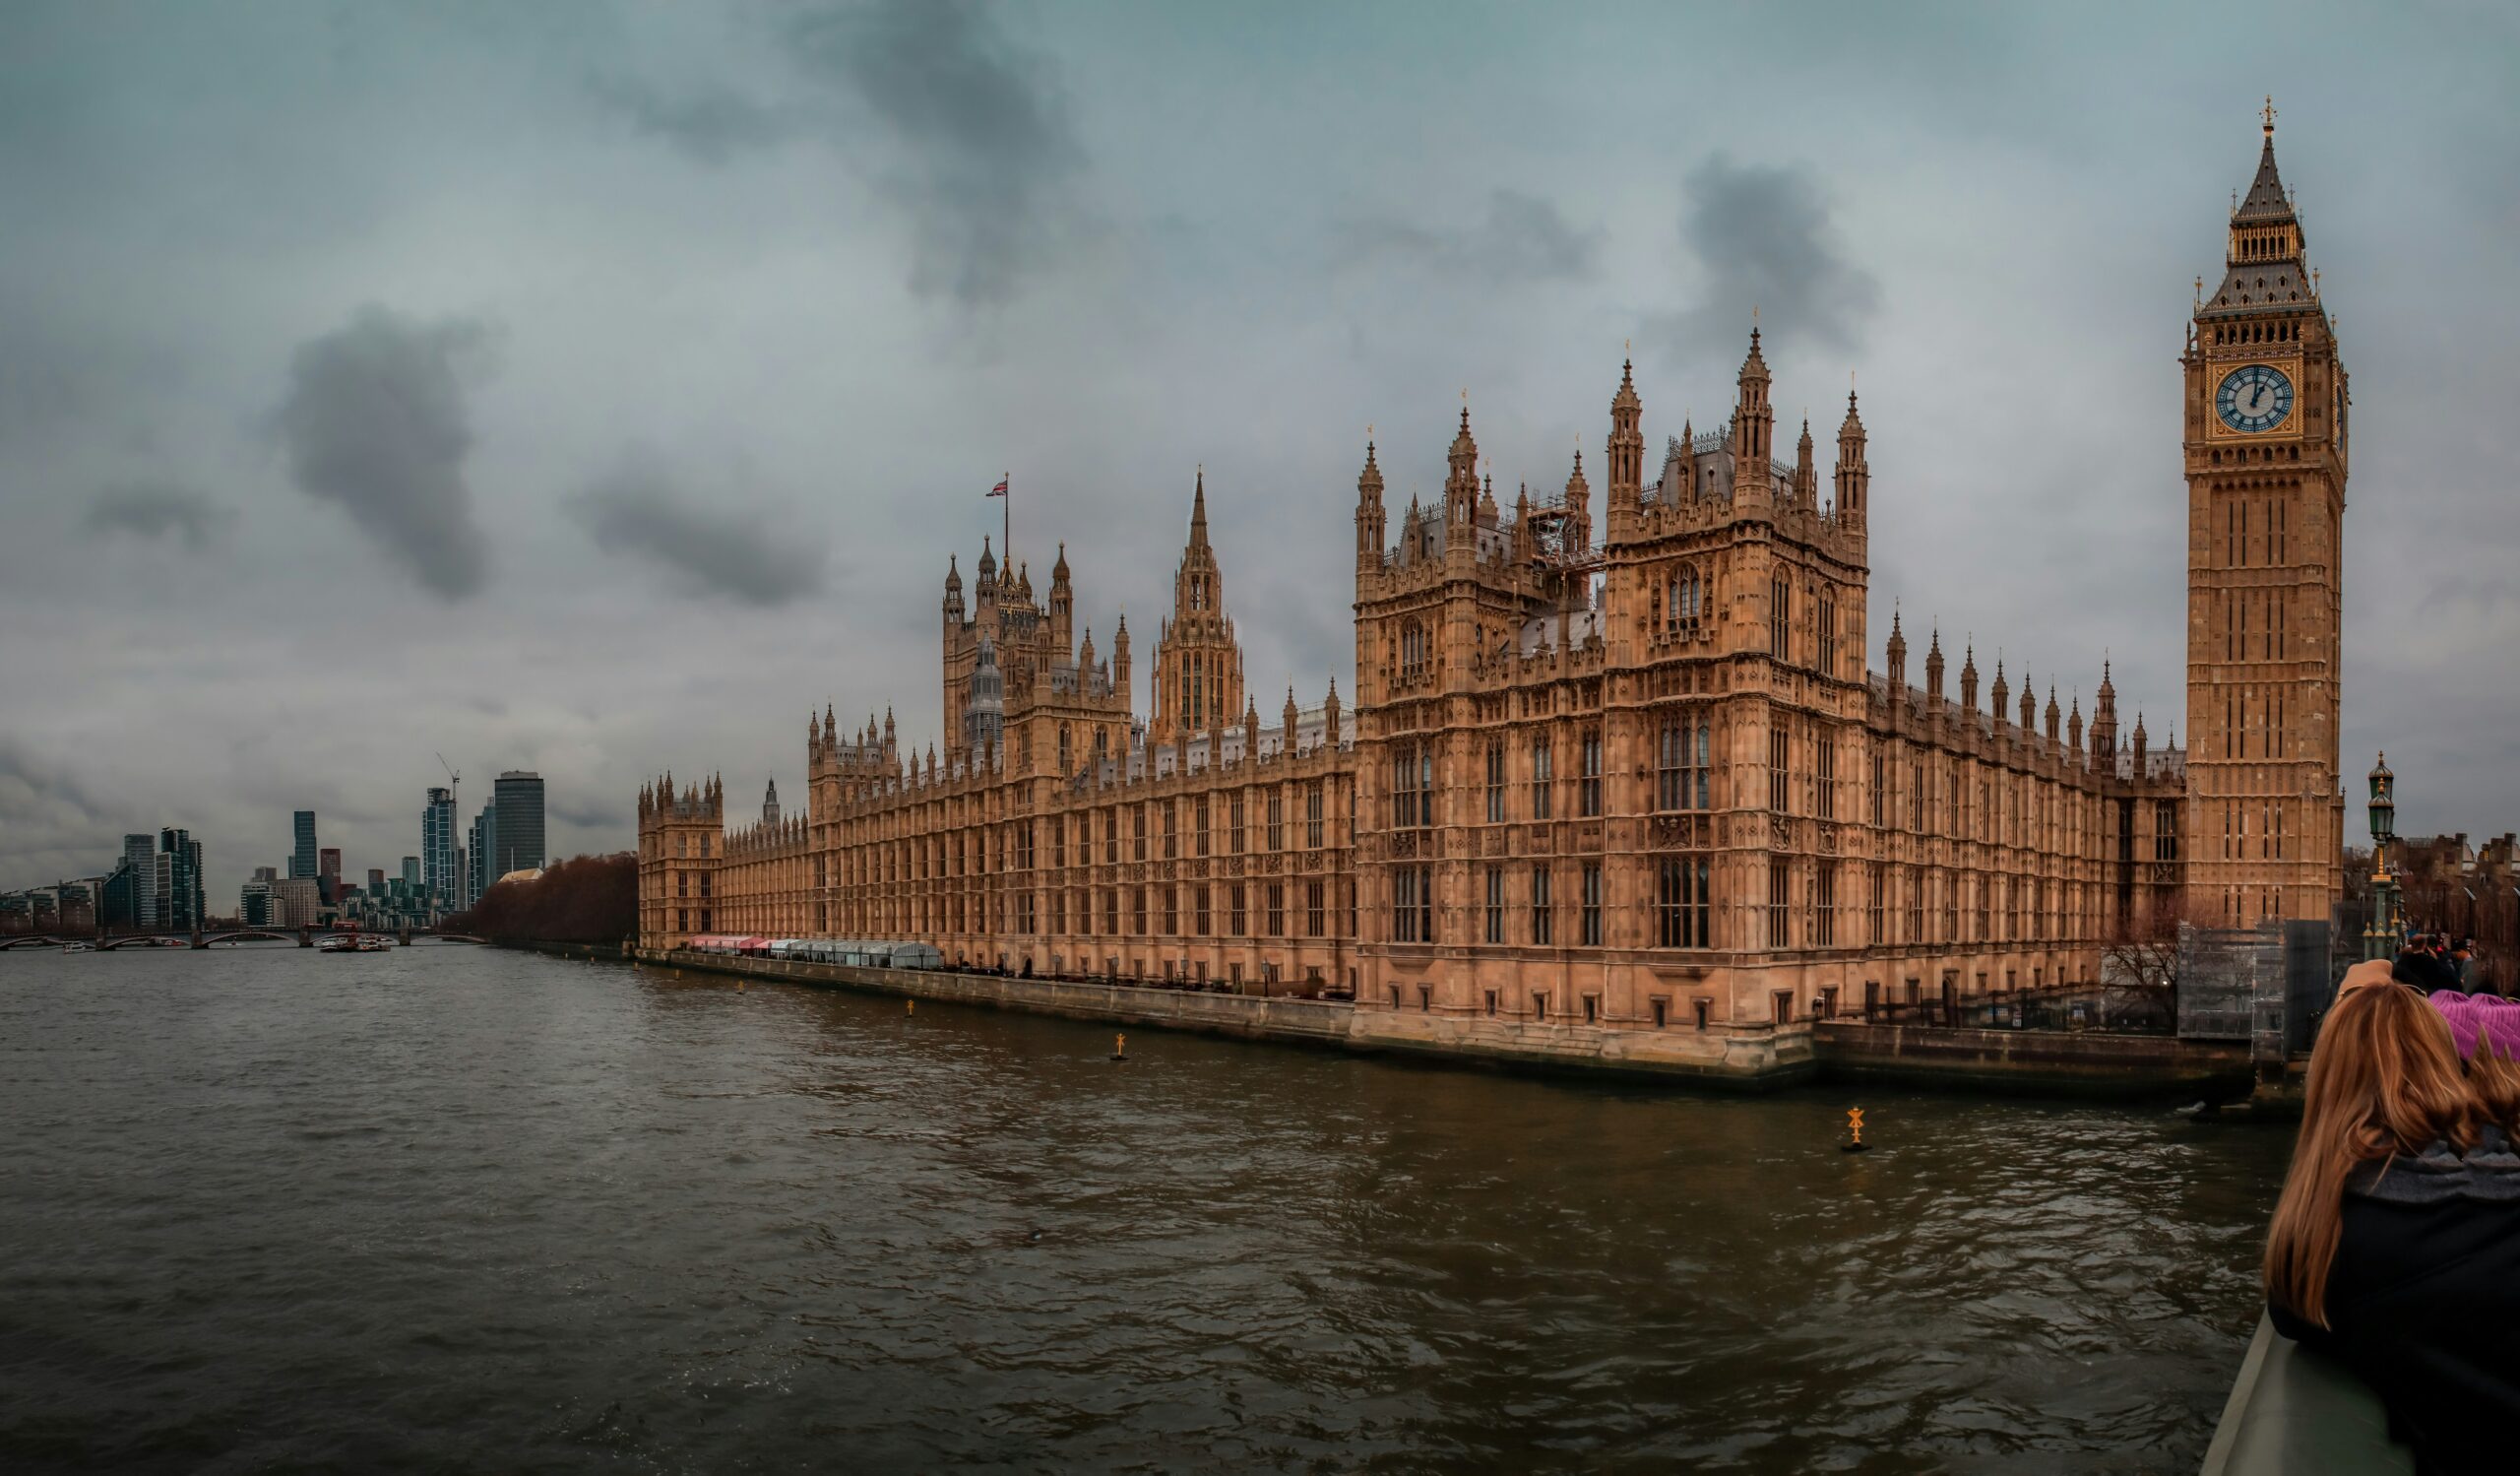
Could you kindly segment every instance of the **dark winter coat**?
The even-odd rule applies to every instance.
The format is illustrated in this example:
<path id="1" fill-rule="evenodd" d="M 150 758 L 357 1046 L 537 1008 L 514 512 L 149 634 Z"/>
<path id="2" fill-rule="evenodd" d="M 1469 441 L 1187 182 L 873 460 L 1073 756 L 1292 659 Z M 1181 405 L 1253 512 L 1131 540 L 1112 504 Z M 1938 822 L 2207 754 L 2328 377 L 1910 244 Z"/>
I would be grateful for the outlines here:
<path id="1" fill-rule="evenodd" d="M 2350 1180 L 2343 1207 L 2342 1237 L 2326 1287 L 2327 1329 L 2310 1324 L 2279 1306 L 2269 1309 L 2278 1331 L 2342 1361 L 2375 1388 L 2388 1408 L 2393 1432 L 2413 1447 L 2423 1474 L 2520 1471 L 2520 1158 L 2499 1133 L 2490 1133 L 2465 1160 L 2438 1144 L 2421 1156 L 2362 1166 Z"/>

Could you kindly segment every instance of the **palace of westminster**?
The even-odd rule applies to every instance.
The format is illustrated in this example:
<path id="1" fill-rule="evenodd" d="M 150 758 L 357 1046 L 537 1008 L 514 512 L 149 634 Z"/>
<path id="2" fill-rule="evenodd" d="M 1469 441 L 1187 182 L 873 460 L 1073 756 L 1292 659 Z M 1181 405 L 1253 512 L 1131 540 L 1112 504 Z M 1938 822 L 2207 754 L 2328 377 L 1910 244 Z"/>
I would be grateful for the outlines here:
<path id="1" fill-rule="evenodd" d="M 2092 981 L 2108 938 L 2177 916 L 2215 925 L 2330 917 L 2343 881 L 2338 722 L 2347 378 L 2273 155 L 2271 114 L 2254 181 L 2233 211 L 2222 285 L 2199 293 L 2182 357 L 2188 553 L 2186 749 L 2152 745 L 2140 720 L 2127 732 L 2106 672 L 2090 718 L 1963 655 L 1956 674 L 1933 636 L 1913 686 L 1908 636 L 1893 617 L 1883 673 L 1869 673 L 1867 434 L 1851 393 L 1824 480 L 1808 424 L 1784 458 L 1755 328 L 1726 427 L 1672 438 L 1649 480 L 1639 391 L 1623 371 L 1593 473 L 1579 454 L 1559 495 L 1499 506 L 1463 410 L 1440 504 L 1391 509 L 1370 443 L 1356 484 L 1353 696 L 1262 714 L 1245 678 L 1200 481 L 1143 718 L 1131 709 L 1132 648 L 1124 619 L 1106 656 L 1075 631 L 1075 594 L 1063 548 L 1041 603 L 1025 567 L 982 551 L 971 588 L 949 564 L 941 607 L 943 749 L 905 750 L 890 717 L 845 733 L 829 708 L 806 723 L 807 808 L 728 828 L 721 784 L 646 786 L 639 800 L 641 946 L 670 950 L 703 933 L 930 941 L 949 959 L 1050 975 L 1354 995 L 1358 1027 L 1432 1042 L 1469 1032 L 1588 1030 L 1616 1049 L 1721 1064 L 1764 1033 L 1858 1006 Z"/>

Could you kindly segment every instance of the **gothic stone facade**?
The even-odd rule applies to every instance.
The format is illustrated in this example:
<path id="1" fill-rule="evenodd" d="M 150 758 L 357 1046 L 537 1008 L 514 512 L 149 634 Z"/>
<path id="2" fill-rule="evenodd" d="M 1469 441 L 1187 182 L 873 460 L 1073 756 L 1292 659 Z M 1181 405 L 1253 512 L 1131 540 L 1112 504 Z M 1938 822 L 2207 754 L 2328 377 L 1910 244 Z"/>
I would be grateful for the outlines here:
<path id="1" fill-rule="evenodd" d="M 1535 1037 L 1746 1071 L 1774 1062 L 1801 1022 L 1874 1002 L 1956 999 L 2093 980 L 2106 939 L 2178 915 L 2325 917 L 2340 886 L 2334 722 L 2344 381 L 2314 294 L 2299 294 L 2300 231 L 2274 178 L 2271 145 L 2233 225 L 2229 283 L 2198 314 L 2187 359 L 2192 524 L 2189 731 L 2212 755 L 2151 746 L 2140 718 L 2125 738 L 2106 671 L 2090 722 L 1996 669 L 1984 702 L 1972 650 L 1949 690 L 1937 632 L 1911 686 L 1906 636 L 1894 617 L 1884 674 L 1868 674 L 1867 434 L 1851 393 L 1825 483 L 1806 422 L 1789 462 L 1776 456 L 1769 373 L 1754 330 L 1725 428 L 1670 438 L 1652 481 L 1632 369 L 1611 397 L 1600 521 L 1580 455 L 1560 491 L 1499 507 L 1463 410 L 1440 503 L 1389 513 L 1373 445 L 1356 483 L 1354 712 L 1337 694 L 1264 725 L 1244 679 L 1199 481 L 1146 722 L 1132 714 L 1126 622 L 1107 660 L 1072 641 L 1073 590 L 1063 549 L 1042 610 L 1023 565 L 983 550 L 972 606 L 950 565 L 943 604 L 944 751 L 904 752 L 890 715 L 844 735 L 830 708 L 807 724 L 808 812 L 727 830 L 719 784 L 648 786 L 640 798 L 643 945 L 669 949 L 699 932 L 922 939 L 954 959 L 1046 972 L 1354 994 L 1359 1028 L 1400 1042 Z M 2319 401 L 2276 416 L 2272 372 Z M 2279 304 L 2254 287 L 2261 270 L 2289 277 Z"/>

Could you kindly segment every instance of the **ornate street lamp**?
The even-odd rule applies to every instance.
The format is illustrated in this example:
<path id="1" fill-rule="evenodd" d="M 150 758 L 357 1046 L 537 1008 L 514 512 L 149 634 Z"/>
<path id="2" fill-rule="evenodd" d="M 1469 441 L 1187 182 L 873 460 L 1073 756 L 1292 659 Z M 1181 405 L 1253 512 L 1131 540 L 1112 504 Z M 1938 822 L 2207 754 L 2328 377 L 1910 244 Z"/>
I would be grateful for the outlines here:
<path id="1" fill-rule="evenodd" d="M 2394 777 L 2382 754 L 2368 777 L 2369 790 L 2368 816 L 2373 845 L 2373 871 L 2370 883 L 2370 914 L 2364 931 L 2365 959 L 2393 959 L 2405 946 L 2405 927 L 2399 900 L 2400 888 L 2388 857 L 2388 846 L 2394 839 Z"/>

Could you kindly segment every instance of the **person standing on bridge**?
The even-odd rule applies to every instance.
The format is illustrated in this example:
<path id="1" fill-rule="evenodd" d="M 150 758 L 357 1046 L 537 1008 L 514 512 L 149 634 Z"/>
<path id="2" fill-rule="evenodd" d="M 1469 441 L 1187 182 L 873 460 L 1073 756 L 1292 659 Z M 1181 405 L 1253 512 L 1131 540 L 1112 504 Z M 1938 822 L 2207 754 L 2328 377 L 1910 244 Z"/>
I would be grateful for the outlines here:
<path id="1" fill-rule="evenodd" d="M 2509 1149 L 2501 1132 L 2485 1133 L 2491 1115 L 2461 1063 L 2450 1024 L 2418 990 L 2400 982 L 2388 961 L 2370 961 L 2349 971 L 2312 1050 L 2295 1154 L 2270 1228 L 2262 1278 L 2276 1330 L 2339 1359 L 2376 1389 L 2389 1410 L 2393 1433 L 2408 1441 L 2424 1473 L 2508 1470 L 2510 1432 L 2520 1428 L 2520 1194 L 2490 1149 Z"/>

